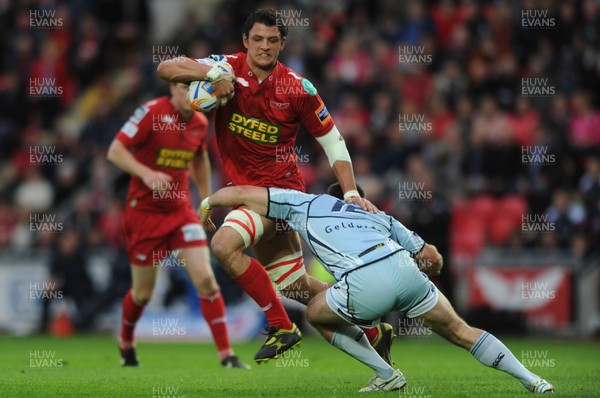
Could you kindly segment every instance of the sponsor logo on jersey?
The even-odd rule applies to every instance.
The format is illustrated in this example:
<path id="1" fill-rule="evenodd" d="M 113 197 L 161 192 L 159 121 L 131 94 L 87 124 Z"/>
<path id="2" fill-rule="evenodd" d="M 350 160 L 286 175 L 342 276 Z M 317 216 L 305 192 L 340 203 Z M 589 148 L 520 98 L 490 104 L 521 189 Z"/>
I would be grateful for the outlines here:
<path id="1" fill-rule="evenodd" d="M 122 132 L 126 134 L 129 138 L 133 138 L 136 134 L 138 131 L 138 126 L 130 121 L 129 121 L 125 123 L 125 124 L 121 129 Z"/>
<path id="2" fill-rule="evenodd" d="M 227 61 L 227 59 L 224 55 L 218 54 L 212 54 L 208 56 L 209 57 L 194 59 L 199 63 L 209 65 L 213 65 L 218 62 L 225 61 Z"/>
<path id="3" fill-rule="evenodd" d="M 233 134 L 241 136 L 253 142 L 261 144 L 277 144 L 279 141 L 281 127 L 279 126 L 268 123 L 259 119 L 253 118 L 234 112 L 232 112 L 228 125 L 228 128 Z"/>
<path id="4" fill-rule="evenodd" d="M 145 105 L 142 105 L 135 110 L 133 114 L 130 118 L 130 121 L 136 124 L 140 124 L 139 123 L 149 111 L 149 107 Z"/>
<path id="5" fill-rule="evenodd" d="M 320 122 L 324 125 L 328 122 L 331 117 L 324 103 L 322 102 L 321 101 L 321 105 L 315 112 L 315 113 Z"/>
<path id="6" fill-rule="evenodd" d="M 245 87 L 249 87 L 249 82 L 245 79 L 242 77 L 236 77 L 236 82 Z"/>
<path id="7" fill-rule="evenodd" d="M 219 54 L 212 54 L 207 57 L 211 59 L 214 61 L 218 62 L 223 61 L 227 61 L 227 59 L 225 55 Z"/>
<path id="8" fill-rule="evenodd" d="M 158 152 L 155 160 L 155 164 L 160 167 L 163 167 L 177 169 L 185 169 L 188 167 L 188 163 L 192 160 L 194 156 L 194 152 L 189 150 L 177 149 L 165 148 L 161 148 Z"/>
<path id="9" fill-rule="evenodd" d="M 132 115 L 120 130 L 125 133 L 129 138 L 133 138 L 137 134 L 138 130 L 138 125 L 143 118 L 147 115 L 150 109 L 147 105 L 142 105 L 136 109 Z"/>
<path id="10" fill-rule="evenodd" d="M 317 90 L 311 82 L 305 78 L 303 78 L 302 81 L 302 85 L 306 91 L 309 95 L 314 96 L 317 94 Z"/>
<path id="11" fill-rule="evenodd" d="M 277 102 L 270 100 L 269 103 L 272 108 L 281 110 L 288 109 L 290 105 L 290 103 L 289 102 L 283 103 Z"/>

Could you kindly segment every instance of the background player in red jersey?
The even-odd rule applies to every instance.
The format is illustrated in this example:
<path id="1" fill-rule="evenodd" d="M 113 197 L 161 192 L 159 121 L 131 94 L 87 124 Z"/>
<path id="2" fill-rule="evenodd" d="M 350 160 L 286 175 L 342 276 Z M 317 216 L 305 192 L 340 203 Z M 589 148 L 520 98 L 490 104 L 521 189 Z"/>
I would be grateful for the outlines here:
<path id="1" fill-rule="evenodd" d="M 344 193 L 345 200 L 372 212 L 377 210 L 370 202 L 361 198 L 357 191 L 350 157 L 344 141 L 316 89 L 311 83 L 278 61 L 278 55 L 284 48 L 287 29 L 272 10 L 257 10 L 248 17 L 244 26 L 243 43 L 247 51 L 225 56 L 215 55 L 202 59 L 177 58 L 161 63 L 158 68 L 159 75 L 166 80 L 185 83 L 196 80 L 209 80 L 213 85 L 220 107 L 216 112 L 215 120 L 218 144 L 225 170 L 235 185 L 251 185 L 305 190 L 304 180 L 295 161 L 278 162 L 278 153 L 289 153 L 294 146 L 300 123 L 321 144 Z M 319 292 L 327 288 L 326 284 L 308 275 L 304 267 L 300 239 L 296 232 L 278 229 L 281 224 L 264 218 L 246 209 L 236 209 L 228 214 L 223 225 L 213 237 L 211 246 L 215 255 L 226 270 L 265 311 L 271 328 L 267 340 L 255 357 L 256 362 L 268 361 L 301 341 L 296 326 L 279 312 L 274 313 L 276 298 L 270 280 L 285 294 L 305 304 Z M 384 324 L 385 330 L 373 328 L 365 331 L 382 356 L 389 360 L 389 345 L 392 339 L 392 327 Z M 227 61 L 232 65 L 235 76 L 235 96 L 224 104 L 234 89 L 233 77 L 212 65 L 220 61 Z M 251 246 L 260 262 L 244 254 L 244 249 Z"/>
<path id="2" fill-rule="evenodd" d="M 187 102 L 187 86 L 183 84 L 170 84 L 171 97 L 161 97 L 148 102 L 138 108 L 117 134 L 108 151 L 108 159 L 118 167 L 131 175 L 124 220 L 126 247 L 131 264 L 132 287 L 123 300 L 121 341 L 119 346 L 124 366 L 137 366 L 134 338 L 134 328 L 153 292 L 158 268 L 167 257 L 174 256 L 188 273 L 200 297 L 200 307 L 212 333 L 223 367 L 249 368 L 236 357 L 229 342 L 224 302 L 210 264 L 206 235 L 191 204 L 189 182 L 190 173 L 203 198 L 210 194 L 210 164 L 205 145 L 208 121 L 204 115 L 192 111 Z"/>

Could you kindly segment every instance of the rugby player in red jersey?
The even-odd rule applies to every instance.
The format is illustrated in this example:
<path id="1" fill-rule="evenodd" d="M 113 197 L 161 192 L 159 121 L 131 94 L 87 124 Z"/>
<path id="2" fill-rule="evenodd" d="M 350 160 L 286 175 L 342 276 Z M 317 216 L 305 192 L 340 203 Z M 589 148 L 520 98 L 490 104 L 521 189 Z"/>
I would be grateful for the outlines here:
<path id="1" fill-rule="evenodd" d="M 343 139 L 336 127 L 325 105 L 312 84 L 278 61 L 278 55 L 284 48 L 287 29 L 273 10 L 260 9 L 253 12 L 246 20 L 242 40 L 247 51 L 229 55 L 212 55 L 204 59 L 176 58 L 159 64 L 157 72 L 166 81 L 187 83 L 197 80 L 209 80 L 213 85 L 219 107 L 216 111 L 215 121 L 218 146 L 225 170 L 234 185 L 249 185 L 305 190 L 304 180 L 295 161 L 281 161 L 281 154 L 294 153 L 297 132 L 301 124 L 320 143 L 343 190 L 345 200 L 372 212 L 377 211 L 370 202 L 360 197 L 356 189 L 351 160 Z M 265 312 L 270 326 L 268 338 L 254 358 L 259 363 L 278 357 L 283 352 L 300 343 L 301 335 L 297 328 L 275 304 L 278 300 L 271 280 L 284 295 L 306 303 L 318 293 L 327 288 L 327 284 L 309 276 L 304 267 L 300 240 L 298 234 L 249 210 L 240 208 L 228 213 L 224 223 L 211 240 L 211 248 L 223 267 Z M 392 326 L 385 324 L 364 331 L 383 358 L 390 362 L 389 349 L 393 335 Z M 216 65 L 219 61 L 227 61 L 233 68 L 235 77 Z M 244 249 L 252 246 L 258 261 L 244 254 Z"/>
<path id="2" fill-rule="evenodd" d="M 250 368 L 238 359 L 230 345 L 226 321 L 225 305 L 211 267 L 205 232 L 191 203 L 189 181 L 190 173 L 202 197 L 206 197 L 211 193 L 210 182 L 211 167 L 205 144 L 208 122 L 205 116 L 192 110 L 187 101 L 187 85 L 173 82 L 170 86 L 171 96 L 154 99 L 139 107 L 116 135 L 108 151 L 108 159 L 119 168 L 131 175 L 124 218 L 124 224 L 126 247 L 131 264 L 132 288 L 125 296 L 122 307 L 122 326 L 119 348 L 121 352 L 123 366 L 138 366 L 134 338 L 134 328 L 153 292 L 158 268 L 169 260 L 186 270 L 199 295 L 200 307 L 212 333 L 223 367 Z"/>

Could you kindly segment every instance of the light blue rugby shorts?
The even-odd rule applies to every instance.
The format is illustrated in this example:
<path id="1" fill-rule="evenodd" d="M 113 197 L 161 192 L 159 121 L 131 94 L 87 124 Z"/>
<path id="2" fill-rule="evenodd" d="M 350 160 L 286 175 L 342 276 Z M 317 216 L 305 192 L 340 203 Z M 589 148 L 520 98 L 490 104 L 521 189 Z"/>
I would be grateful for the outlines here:
<path id="1" fill-rule="evenodd" d="M 391 311 L 396 310 L 409 318 L 417 317 L 429 311 L 438 303 L 438 289 L 419 268 L 407 251 L 402 250 L 386 258 L 348 273 L 327 291 L 326 300 L 329 307 L 337 314 L 349 322 L 361 326 L 376 326 L 381 318 Z"/>

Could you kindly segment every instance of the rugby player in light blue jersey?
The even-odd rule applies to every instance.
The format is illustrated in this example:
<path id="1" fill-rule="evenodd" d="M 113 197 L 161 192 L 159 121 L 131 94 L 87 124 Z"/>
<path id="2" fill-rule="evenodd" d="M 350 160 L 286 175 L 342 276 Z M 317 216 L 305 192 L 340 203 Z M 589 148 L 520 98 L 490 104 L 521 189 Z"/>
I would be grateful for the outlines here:
<path id="1" fill-rule="evenodd" d="M 360 392 L 400 390 L 407 384 L 400 370 L 395 370 L 381 358 L 371 346 L 358 326 L 373 326 L 390 311 L 396 310 L 409 318 L 419 318 L 424 325 L 454 344 L 467 350 L 482 364 L 505 372 L 516 378 L 530 391 L 537 393 L 553 393 L 555 388 L 541 377 L 527 370 L 503 343 L 488 332 L 470 326 L 458 316 L 447 299 L 424 274 L 438 275 L 443 265 L 442 257 L 435 247 L 424 242 L 422 238 L 385 213 L 369 213 L 358 206 L 340 201 L 341 189 L 337 191 L 338 196 L 305 194 L 299 191 L 248 186 L 225 187 L 202 201 L 200 208 L 201 218 L 206 228 L 213 232 L 216 228 L 209 217 L 213 207 L 243 206 L 263 217 L 286 222 L 301 235 L 310 250 L 338 282 L 311 300 L 307 308 L 307 320 L 333 345 L 371 368 L 377 373 Z"/>

